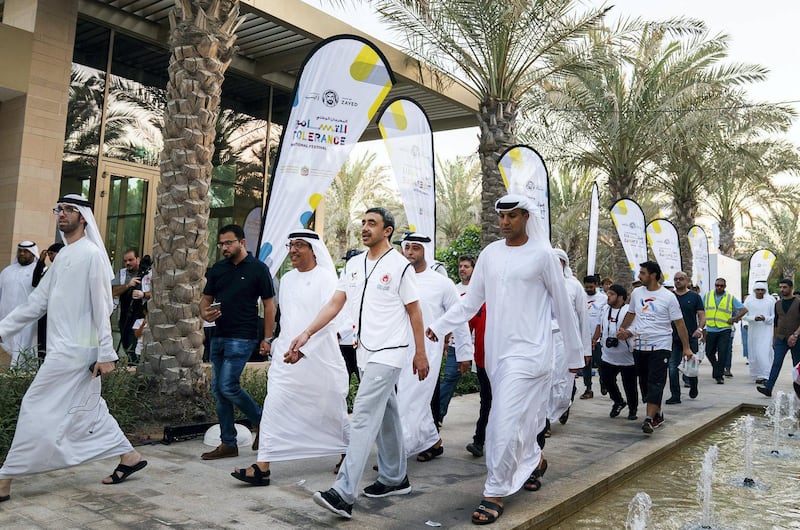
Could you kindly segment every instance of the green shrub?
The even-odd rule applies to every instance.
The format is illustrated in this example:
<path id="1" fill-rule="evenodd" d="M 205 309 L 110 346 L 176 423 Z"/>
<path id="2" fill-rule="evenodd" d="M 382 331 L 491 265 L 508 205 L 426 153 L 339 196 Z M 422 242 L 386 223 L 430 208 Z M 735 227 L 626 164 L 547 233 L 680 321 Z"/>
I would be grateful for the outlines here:
<path id="1" fill-rule="evenodd" d="M 30 385 L 35 375 L 36 371 L 22 371 L 12 368 L 0 374 L 0 460 L 4 460 L 10 447 L 14 434 L 23 395 Z"/>
<path id="2" fill-rule="evenodd" d="M 247 369 L 244 370 L 240 379 L 240 385 L 253 399 L 260 407 L 263 403 L 267 393 L 267 369 Z"/>
<path id="3" fill-rule="evenodd" d="M 470 255 L 477 258 L 481 250 L 481 232 L 479 227 L 473 225 L 466 228 L 462 234 L 447 247 L 437 250 L 436 255 L 436 259 L 445 264 L 449 277 L 455 282 L 460 282 L 460 278 L 458 275 L 458 260 L 461 255 Z"/>

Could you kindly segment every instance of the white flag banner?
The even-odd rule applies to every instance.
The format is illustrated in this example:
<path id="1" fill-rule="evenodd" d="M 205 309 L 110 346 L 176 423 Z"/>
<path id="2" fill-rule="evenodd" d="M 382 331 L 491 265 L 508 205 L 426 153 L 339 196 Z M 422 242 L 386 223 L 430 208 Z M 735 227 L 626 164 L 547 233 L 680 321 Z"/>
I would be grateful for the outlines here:
<path id="1" fill-rule="evenodd" d="M 596 266 L 597 245 L 599 229 L 599 190 L 596 181 L 592 187 L 589 227 L 589 237 L 587 257 L 587 275 L 594 275 Z"/>
<path id="2" fill-rule="evenodd" d="M 692 284 L 699 287 L 701 296 L 711 289 L 710 275 L 708 239 L 705 231 L 699 226 L 696 225 L 691 227 L 688 233 L 688 237 L 692 256 Z"/>
<path id="3" fill-rule="evenodd" d="M 681 270 L 681 256 L 679 242 L 679 237 L 675 226 L 669 221 L 665 219 L 657 219 L 652 221 L 647 225 L 646 230 L 647 240 L 652 250 L 657 262 L 662 270 L 662 275 L 664 280 L 672 281 L 675 274 Z"/>
<path id="4" fill-rule="evenodd" d="M 549 182 L 548 173 L 543 159 L 533 148 L 523 145 L 517 145 L 509 148 L 502 154 L 498 163 L 498 167 L 508 193 L 521 195 L 531 198 L 534 202 L 536 210 L 528 213 L 539 218 L 542 226 L 546 227 L 546 235 L 549 240 L 551 232 L 550 219 L 549 194 Z"/>
<path id="5" fill-rule="evenodd" d="M 379 118 L 378 125 L 390 158 L 396 181 L 400 192 L 409 226 L 409 231 L 419 233 L 431 238 L 432 242 L 424 245 L 426 250 L 426 260 L 432 264 L 434 259 L 436 232 L 434 163 L 432 130 L 427 116 L 422 108 L 413 100 L 406 98 L 397 98 L 388 104 Z"/>
<path id="6" fill-rule="evenodd" d="M 641 207 L 634 201 L 630 199 L 621 199 L 614 204 L 611 210 L 611 216 L 620 239 L 632 273 L 634 281 L 637 277 L 640 263 L 647 261 L 647 247 L 645 231 L 645 218 Z"/>
<path id="7" fill-rule="evenodd" d="M 751 256 L 749 264 L 748 283 L 748 294 L 753 293 L 754 282 L 761 281 L 767 282 L 771 271 L 776 259 L 775 254 L 767 249 L 758 249 Z"/>
<path id="8" fill-rule="evenodd" d="M 394 76 L 383 54 L 368 41 L 358 36 L 341 35 L 324 40 L 310 53 L 301 69 L 295 89 L 292 109 L 282 136 L 269 193 L 259 248 L 259 259 L 265 262 L 274 276 L 287 255 L 286 240 L 292 230 L 305 227 L 324 194 L 395 82 Z"/>

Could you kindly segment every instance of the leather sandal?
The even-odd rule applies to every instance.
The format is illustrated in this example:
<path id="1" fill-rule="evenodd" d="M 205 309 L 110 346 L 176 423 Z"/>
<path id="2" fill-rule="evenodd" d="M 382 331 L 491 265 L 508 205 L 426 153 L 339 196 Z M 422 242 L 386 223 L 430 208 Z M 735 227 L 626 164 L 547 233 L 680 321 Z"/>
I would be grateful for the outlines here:
<path id="1" fill-rule="evenodd" d="M 237 471 L 231 472 L 231 476 L 239 480 L 255 486 L 268 486 L 270 483 L 270 478 L 271 471 L 269 470 L 265 472 L 261 470 L 257 464 L 253 464 L 249 467 L 253 469 L 253 475 L 251 476 L 247 475 L 248 468 L 242 468 Z"/>
<path id="2" fill-rule="evenodd" d="M 432 460 L 437 457 L 442 455 L 444 451 L 443 446 L 436 447 L 434 446 L 418 454 L 416 458 L 418 462 L 427 462 Z"/>
<path id="3" fill-rule="evenodd" d="M 539 491 L 542 486 L 541 479 L 547 470 L 548 464 L 546 459 L 543 459 L 539 467 L 535 469 L 529 478 L 525 483 L 523 487 L 528 491 Z"/>
<path id="4" fill-rule="evenodd" d="M 480 525 L 493 524 L 503 513 L 503 506 L 493 502 L 484 499 L 475 510 L 475 512 L 486 517 L 486 519 L 481 519 L 480 517 L 476 517 L 474 512 L 471 519 L 474 524 Z M 496 511 L 496 515 L 488 511 L 488 510 Z"/>
<path id="5" fill-rule="evenodd" d="M 103 484 L 118 484 L 123 482 L 132 474 L 142 469 L 147 466 L 147 460 L 141 460 L 133 466 L 129 466 L 121 464 L 118 465 L 109 477 L 111 478 L 112 482 Z"/>

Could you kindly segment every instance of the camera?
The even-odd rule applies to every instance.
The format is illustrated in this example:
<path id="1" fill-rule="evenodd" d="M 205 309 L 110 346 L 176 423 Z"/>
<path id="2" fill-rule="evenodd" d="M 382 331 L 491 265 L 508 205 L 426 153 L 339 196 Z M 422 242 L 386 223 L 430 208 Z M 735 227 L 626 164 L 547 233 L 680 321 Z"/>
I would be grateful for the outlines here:
<path id="1" fill-rule="evenodd" d="M 616 337 L 607 337 L 605 343 L 606 347 L 609 348 L 614 348 L 618 346 L 619 344 L 619 339 Z"/>

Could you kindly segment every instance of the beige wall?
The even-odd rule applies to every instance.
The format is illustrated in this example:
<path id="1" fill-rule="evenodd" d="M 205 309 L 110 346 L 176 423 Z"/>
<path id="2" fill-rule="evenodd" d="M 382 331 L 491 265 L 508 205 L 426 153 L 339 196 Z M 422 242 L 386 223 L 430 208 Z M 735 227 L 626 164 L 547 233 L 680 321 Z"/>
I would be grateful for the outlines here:
<path id="1" fill-rule="evenodd" d="M 18 241 L 28 239 L 35 240 L 42 249 L 53 242 L 55 221 L 51 211 L 60 189 L 62 157 L 68 98 L 69 81 L 77 16 L 77 0 L 24 0 L 29 5 L 35 3 L 35 20 L 32 42 L 29 79 L 25 95 L 0 103 L 0 267 L 10 263 Z M 5 9 L 3 23 L 12 26 L 29 24 L 31 9 L 18 11 L 22 21 L 14 21 L 15 10 Z M 14 60 L 8 50 L 0 49 L 0 64 L 6 64 Z M 6 6 L 13 2 L 5 1 Z"/>

